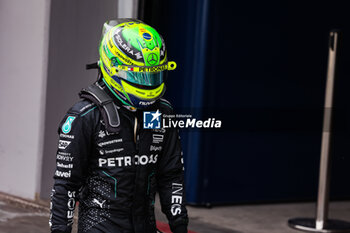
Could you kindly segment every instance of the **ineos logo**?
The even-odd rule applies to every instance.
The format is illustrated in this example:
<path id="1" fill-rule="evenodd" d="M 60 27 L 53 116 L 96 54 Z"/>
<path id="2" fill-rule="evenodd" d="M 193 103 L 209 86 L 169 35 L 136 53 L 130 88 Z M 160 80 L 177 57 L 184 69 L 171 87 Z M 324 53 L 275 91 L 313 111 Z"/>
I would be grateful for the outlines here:
<path id="1" fill-rule="evenodd" d="M 158 56 L 154 53 L 152 53 L 148 55 L 147 58 L 147 62 L 151 65 L 156 65 L 156 64 L 158 60 Z"/>

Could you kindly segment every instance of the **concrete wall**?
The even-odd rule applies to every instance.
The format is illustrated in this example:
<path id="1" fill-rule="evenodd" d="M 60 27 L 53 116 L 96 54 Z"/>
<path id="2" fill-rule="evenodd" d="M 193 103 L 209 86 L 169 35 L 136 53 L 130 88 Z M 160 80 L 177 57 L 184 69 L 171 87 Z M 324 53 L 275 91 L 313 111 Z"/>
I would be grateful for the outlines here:
<path id="1" fill-rule="evenodd" d="M 78 99 L 78 93 L 81 89 L 94 81 L 98 75 L 96 70 L 85 71 L 85 64 L 94 62 L 98 60 L 98 46 L 102 30 L 102 25 L 106 20 L 121 17 L 136 17 L 138 0 L 30 0 L 0 0 L 0 75 L 1 79 L 0 98 L 0 191 L 25 198 L 34 199 L 38 193 L 42 199 L 48 199 L 50 194 L 53 183 L 58 136 L 57 129 L 59 123 L 67 111 Z"/>
<path id="2" fill-rule="evenodd" d="M 118 17 L 121 18 L 137 18 L 137 16 L 139 5 L 139 0 L 118 0 Z"/>
<path id="3" fill-rule="evenodd" d="M 82 88 L 87 86 L 97 78 L 97 70 L 85 70 L 85 65 L 94 62 L 98 60 L 98 46 L 102 30 L 103 24 L 106 20 L 116 18 L 118 10 L 118 1 L 114 0 L 52 0 L 51 9 L 50 25 L 49 58 L 47 85 L 45 127 L 45 138 L 41 182 L 41 190 L 40 194 L 41 198 L 45 199 L 49 198 L 53 182 L 52 178 L 55 170 L 55 163 L 58 138 L 57 129 L 59 124 L 66 112 L 73 104 L 79 100 L 78 93 Z"/>
<path id="4" fill-rule="evenodd" d="M 0 191 L 30 199 L 34 199 L 35 193 L 39 191 L 41 173 L 40 172 L 41 165 L 44 117 L 47 58 L 48 20 L 50 5 L 50 1 L 46 0 L 1 0 L 0 5 L 0 75 L 1 79 L 0 96 Z"/>

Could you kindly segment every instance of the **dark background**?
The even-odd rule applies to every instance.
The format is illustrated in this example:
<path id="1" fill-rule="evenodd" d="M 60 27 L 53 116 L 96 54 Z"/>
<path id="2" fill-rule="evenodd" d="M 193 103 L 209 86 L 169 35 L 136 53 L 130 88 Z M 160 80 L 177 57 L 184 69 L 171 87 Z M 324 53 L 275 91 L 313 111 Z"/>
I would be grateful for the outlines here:
<path id="1" fill-rule="evenodd" d="M 347 5 L 340 1 L 305 2 L 285 1 L 250 1 L 180 0 L 174 1 L 144 0 L 138 17 L 158 29 L 165 39 L 168 51 L 168 58 L 177 62 L 178 69 L 169 73 L 166 96 L 173 104 L 178 113 L 192 114 L 200 119 L 211 117 L 222 120 L 223 128 L 219 130 L 182 130 L 182 137 L 186 167 L 187 202 L 194 204 L 213 204 L 315 200 L 317 192 L 324 98 L 327 66 L 329 30 L 342 29 L 341 53 L 338 61 L 335 106 L 336 119 L 334 129 L 331 193 L 331 199 L 350 199 L 350 188 L 347 184 L 350 177 L 348 102 L 350 85 L 347 64 L 350 60 L 349 15 Z"/>

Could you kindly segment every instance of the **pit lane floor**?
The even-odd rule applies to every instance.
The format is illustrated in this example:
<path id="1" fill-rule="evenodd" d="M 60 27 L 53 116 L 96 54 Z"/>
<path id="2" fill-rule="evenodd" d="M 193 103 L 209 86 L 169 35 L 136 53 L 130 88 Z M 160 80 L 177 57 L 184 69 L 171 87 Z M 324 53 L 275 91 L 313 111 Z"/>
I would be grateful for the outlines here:
<path id="1" fill-rule="evenodd" d="M 190 219 L 190 224 L 189 229 L 197 233 L 291 233 L 299 232 L 291 229 L 287 225 L 287 219 L 297 217 L 313 217 L 315 210 L 315 203 L 293 203 L 291 204 L 248 205 L 240 205 L 216 207 L 210 208 L 188 207 Z M 48 220 L 49 215 L 46 205 L 39 207 L 35 205 L 31 206 L 25 205 L 5 199 L 0 194 L 0 233 L 49 233 Z M 330 206 L 330 217 L 338 219 L 350 221 L 350 202 L 333 202 Z M 156 210 L 157 220 L 166 222 L 166 218 L 160 211 L 159 203 L 156 203 Z M 76 232 L 75 226 L 72 233 Z"/>

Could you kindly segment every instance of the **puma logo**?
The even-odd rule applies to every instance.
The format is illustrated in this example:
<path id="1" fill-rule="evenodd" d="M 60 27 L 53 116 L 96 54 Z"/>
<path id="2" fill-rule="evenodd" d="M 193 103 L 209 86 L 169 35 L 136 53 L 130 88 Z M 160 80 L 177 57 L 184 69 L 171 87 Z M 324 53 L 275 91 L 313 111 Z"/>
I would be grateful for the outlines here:
<path id="1" fill-rule="evenodd" d="M 102 208 L 104 207 L 102 207 L 106 200 L 105 200 L 101 202 L 100 202 L 95 198 L 94 197 L 93 203 L 95 203 L 99 205 L 101 209 Z"/>

